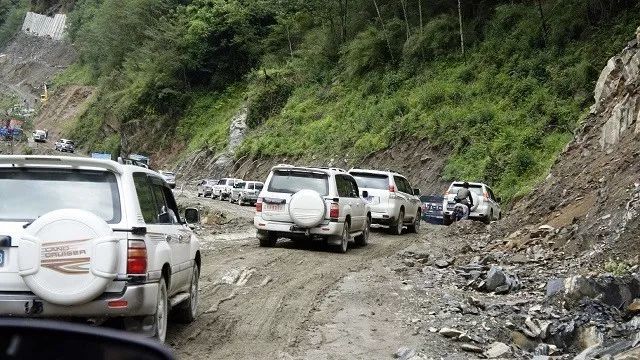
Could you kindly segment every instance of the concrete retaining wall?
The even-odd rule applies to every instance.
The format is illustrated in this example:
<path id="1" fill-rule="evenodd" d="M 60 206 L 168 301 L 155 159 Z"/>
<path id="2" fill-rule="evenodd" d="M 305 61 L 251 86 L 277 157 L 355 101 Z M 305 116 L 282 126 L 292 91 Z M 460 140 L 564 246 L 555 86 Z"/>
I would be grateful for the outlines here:
<path id="1" fill-rule="evenodd" d="M 60 40 L 63 38 L 66 27 L 66 14 L 57 14 L 53 17 L 49 17 L 44 15 L 28 12 L 26 16 L 22 27 L 22 31 L 29 34 L 37 36 L 48 36 L 55 40 Z"/>

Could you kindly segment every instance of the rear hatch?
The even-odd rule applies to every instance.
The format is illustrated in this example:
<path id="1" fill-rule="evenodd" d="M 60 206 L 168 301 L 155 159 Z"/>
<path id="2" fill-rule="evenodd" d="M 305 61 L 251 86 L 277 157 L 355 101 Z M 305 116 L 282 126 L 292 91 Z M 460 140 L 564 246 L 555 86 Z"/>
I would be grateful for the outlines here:
<path id="1" fill-rule="evenodd" d="M 75 208 L 92 212 L 113 226 L 118 226 L 122 219 L 120 196 L 116 175 L 110 172 L 101 170 L 85 170 L 66 168 L 0 168 L 0 228 L 0 291 L 29 291 L 18 273 L 18 261 L 17 257 L 19 240 L 25 232 L 24 226 L 41 216 L 54 210 Z M 115 233 L 122 236 L 121 246 L 123 254 L 126 254 L 126 233 Z M 120 264 L 119 273 L 126 273 L 126 264 Z"/>
<path id="2" fill-rule="evenodd" d="M 455 203 L 455 198 L 457 193 L 462 187 L 464 183 L 453 183 L 445 195 L 445 201 L 447 204 L 447 210 L 452 211 L 454 207 Z M 477 184 L 469 184 L 469 190 L 471 191 L 474 202 L 477 202 L 477 204 L 482 204 L 484 200 L 482 185 Z"/>
<path id="3" fill-rule="evenodd" d="M 390 181 L 389 176 L 385 174 L 372 173 L 357 171 L 359 172 L 349 172 L 355 179 L 361 192 L 366 190 L 369 196 L 365 199 L 369 204 L 371 211 L 377 213 L 388 213 L 390 192 L 389 193 Z"/>
<path id="4" fill-rule="evenodd" d="M 262 193 L 263 202 L 261 215 L 264 220 L 271 221 L 293 223 L 289 213 L 289 203 L 292 196 L 297 192 L 304 189 L 313 190 L 317 192 L 322 196 L 328 196 L 329 188 L 328 175 L 324 172 L 298 169 L 275 169 L 271 176 L 266 189 Z"/>

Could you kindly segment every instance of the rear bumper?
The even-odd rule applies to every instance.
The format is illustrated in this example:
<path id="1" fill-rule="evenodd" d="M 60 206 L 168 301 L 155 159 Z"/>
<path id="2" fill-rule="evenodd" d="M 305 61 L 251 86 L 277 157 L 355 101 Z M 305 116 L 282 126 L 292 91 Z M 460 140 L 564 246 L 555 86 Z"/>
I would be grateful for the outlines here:
<path id="1" fill-rule="evenodd" d="M 342 234 L 344 227 L 344 223 L 336 222 L 328 222 L 312 228 L 306 229 L 297 228 L 295 224 L 282 222 L 267 221 L 258 216 L 254 216 L 254 225 L 257 230 L 257 238 L 265 238 L 268 233 L 275 234 L 281 237 L 299 237 L 315 235 L 318 236 L 338 236 Z"/>
<path id="2" fill-rule="evenodd" d="M 373 224 L 388 225 L 392 224 L 395 220 L 396 218 L 395 216 L 388 213 L 380 213 L 372 212 L 371 215 L 371 219 Z"/>
<path id="3" fill-rule="evenodd" d="M 105 293 L 87 304 L 68 306 L 63 306 L 49 303 L 40 299 L 31 293 L 0 292 L 0 316 L 35 317 L 68 317 L 91 318 L 147 316 L 155 314 L 157 305 L 158 283 L 149 283 L 137 285 L 127 285 L 121 293 Z M 107 305 L 110 301 L 123 300 L 127 302 L 127 307 L 112 308 Z"/>

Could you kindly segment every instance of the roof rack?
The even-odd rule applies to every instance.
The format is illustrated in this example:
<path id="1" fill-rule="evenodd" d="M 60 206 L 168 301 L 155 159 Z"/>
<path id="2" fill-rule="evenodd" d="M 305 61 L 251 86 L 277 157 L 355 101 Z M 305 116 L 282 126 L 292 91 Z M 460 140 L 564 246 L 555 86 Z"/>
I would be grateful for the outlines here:
<path id="1" fill-rule="evenodd" d="M 123 173 L 122 167 L 114 161 L 89 158 L 77 157 L 41 156 L 8 155 L 0 155 L 0 165 L 29 166 L 29 165 L 44 166 L 58 166 L 81 167 L 90 167 L 103 169 L 112 171 L 119 174 Z"/>

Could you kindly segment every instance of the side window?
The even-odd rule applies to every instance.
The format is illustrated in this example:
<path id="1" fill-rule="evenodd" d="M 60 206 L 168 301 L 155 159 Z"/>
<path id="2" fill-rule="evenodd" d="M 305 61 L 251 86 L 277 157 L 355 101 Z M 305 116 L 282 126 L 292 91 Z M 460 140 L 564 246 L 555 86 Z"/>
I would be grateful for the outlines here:
<path id="1" fill-rule="evenodd" d="M 413 188 L 409 181 L 407 179 L 403 179 L 405 180 L 405 185 L 407 189 L 407 193 L 409 194 L 413 194 Z"/>
<path id="2" fill-rule="evenodd" d="M 162 189 L 164 193 L 164 195 L 169 211 L 169 215 L 172 222 L 173 223 L 180 223 L 181 221 L 179 215 L 179 210 L 176 202 L 172 192 L 169 188 L 163 186 Z"/>
<path id="3" fill-rule="evenodd" d="M 488 187 L 487 188 L 489 196 L 492 200 L 496 201 L 496 198 L 494 194 L 492 189 Z"/>
<path id="4" fill-rule="evenodd" d="M 349 197 L 355 198 L 359 198 L 360 196 L 360 194 L 358 186 L 355 180 L 351 178 L 349 178 L 348 181 L 351 186 L 351 196 Z"/>
<path id="5" fill-rule="evenodd" d="M 164 194 L 163 186 L 156 184 L 152 183 L 152 187 L 155 199 L 155 206 L 158 222 L 160 224 L 172 224 L 170 213 L 169 215 L 169 209 L 166 202 Z"/>
<path id="6" fill-rule="evenodd" d="M 153 224 L 157 223 L 156 210 L 156 206 L 152 190 L 146 174 L 142 173 L 134 173 L 133 175 L 134 183 L 144 221 L 148 224 Z"/>
<path id="7" fill-rule="evenodd" d="M 408 182 L 403 178 L 398 176 L 394 176 L 394 180 L 396 184 L 398 192 L 399 191 L 405 193 L 412 193 L 408 191 L 407 186 Z"/>
<path id="8" fill-rule="evenodd" d="M 350 195 L 350 186 L 347 180 L 341 175 L 336 175 L 335 177 L 336 181 L 336 185 L 339 197 L 349 197 Z"/>
<path id="9" fill-rule="evenodd" d="M 250 184 L 248 184 L 247 189 L 249 190 L 253 190 L 255 189 L 255 185 L 252 183 Z"/>

